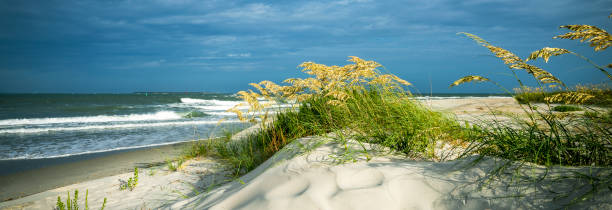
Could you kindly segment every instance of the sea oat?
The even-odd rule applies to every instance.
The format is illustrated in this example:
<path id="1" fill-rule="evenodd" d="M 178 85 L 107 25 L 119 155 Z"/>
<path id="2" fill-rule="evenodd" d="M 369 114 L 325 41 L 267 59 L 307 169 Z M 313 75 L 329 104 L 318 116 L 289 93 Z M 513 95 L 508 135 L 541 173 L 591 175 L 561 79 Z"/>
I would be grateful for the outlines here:
<path id="1" fill-rule="evenodd" d="M 604 30 L 594 26 L 588 25 L 564 25 L 559 28 L 566 28 L 570 30 L 575 31 L 553 37 L 554 38 L 569 39 L 573 40 L 578 39 L 582 42 L 589 42 L 591 47 L 595 47 L 594 51 L 604 50 L 612 44 L 612 36 Z"/>
<path id="2" fill-rule="evenodd" d="M 532 52 L 528 58 L 524 61 L 535 60 L 540 57 L 544 59 L 546 64 L 551 56 L 556 56 L 569 53 L 573 53 L 570 51 L 565 49 L 559 48 L 558 48 L 545 47 L 537 51 Z"/>
<path id="3" fill-rule="evenodd" d="M 470 75 L 459 79 L 452 83 L 449 87 L 451 87 L 459 85 L 463 83 L 470 82 L 476 82 L 481 81 L 479 82 L 489 81 L 489 79 L 481 76 L 474 75 Z"/>

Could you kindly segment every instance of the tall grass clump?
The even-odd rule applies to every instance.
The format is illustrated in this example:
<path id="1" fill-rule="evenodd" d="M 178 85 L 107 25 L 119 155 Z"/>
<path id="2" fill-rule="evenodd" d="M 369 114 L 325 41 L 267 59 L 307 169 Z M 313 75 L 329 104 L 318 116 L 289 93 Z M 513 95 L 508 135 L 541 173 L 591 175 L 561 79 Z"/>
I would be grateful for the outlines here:
<path id="1" fill-rule="evenodd" d="M 550 57 L 566 54 L 572 54 L 588 62 L 612 81 L 612 77 L 604 68 L 581 55 L 565 49 L 546 47 L 531 53 L 525 60 L 507 50 L 496 46 L 475 35 L 461 32 L 487 49 L 506 64 L 519 85 L 518 92 L 514 97 L 525 111 L 526 118 L 515 118 L 512 123 L 495 121 L 479 125 L 482 129 L 478 132 L 472 133 L 471 142 L 464 155 L 476 153 L 480 155 L 498 157 L 508 160 L 491 171 L 485 183 L 494 178 L 508 177 L 508 174 L 514 174 L 519 177 L 511 176 L 511 180 L 520 177 L 519 182 L 537 183 L 545 179 L 549 174 L 530 176 L 518 176 L 525 167 L 527 162 L 545 166 L 546 172 L 554 166 L 586 166 L 591 167 L 588 173 L 575 172 L 571 175 L 556 176 L 550 179 L 568 179 L 578 183 L 586 183 L 587 188 L 579 187 L 570 192 L 555 192 L 558 197 L 553 198 L 553 201 L 561 197 L 571 197 L 571 201 L 567 204 L 566 208 L 604 191 L 612 189 L 612 172 L 609 168 L 612 164 L 612 122 L 608 116 L 612 111 L 602 111 L 587 106 L 591 104 L 608 106 L 611 97 L 608 87 L 600 88 L 581 86 L 570 88 L 551 73 L 539 67 L 526 63 L 540 58 L 547 62 Z M 602 29 L 587 25 L 568 25 L 560 27 L 574 31 L 553 38 L 576 39 L 587 42 L 598 51 L 605 50 L 612 42 L 612 36 Z M 578 107 L 551 107 L 552 103 L 579 104 L 589 110 L 583 116 L 554 113 L 555 109 L 562 111 Z M 468 82 L 491 82 L 510 94 L 508 90 L 486 77 L 474 75 L 469 75 L 451 83 L 451 87 Z M 539 85 L 535 88 L 528 88 L 519 77 L 519 73 L 528 73 Z M 544 103 L 547 109 L 539 109 L 533 102 Z M 551 93 L 545 89 L 555 89 Z"/>
<path id="2" fill-rule="evenodd" d="M 559 106 L 554 106 L 552 109 L 553 111 L 562 112 L 582 111 L 583 109 L 579 107 L 575 106 L 563 105 L 557 105 Z"/>
<path id="3" fill-rule="evenodd" d="M 523 107 L 528 119 L 517 119 L 513 126 L 505 123 L 492 123 L 480 127 L 488 128 L 483 130 L 476 139 L 481 139 L 471 147 L 471 151 L 481 154 L 506 158 L 512 161 L 523 161 L 535 163 L 547 166 L 558 165 L 585 166 L 610 166 L 612 162 L 612 130 L 609 123 L 597 121 L 589 117 L 577 117 L 573 119 L 566 119 L 564 115 L 558 115 L 552 112 L 551 103 L 561 102 L 575 104 L 584 104 L 591 100 L 596 100 L 602 96 L 598 93 L 569 88 L 558 78 L 551 73 L 541 68 L 527 63 L 527 61 L 541 58 L 548 62 L 549 57 L 565 54 L 573 54 L 586 60 L 612 80 L 609 73 L 604 69 L 583 56 L 565 49 L 546 47 L 532 53 L 526 59 L 522 59 L 511 52 L 500 47 L 495 46 L 475 35 L 461 32 L 487 49 L 506 64 L 518 83 L 521 90 L 529 90 L 518 77 L 519 73 L 524 72 L 532 76 L 540 86 L 535 90 L 540 91 L 547 87 L 556 87 L 559 91 L 555 93 L 540 93 L 544 96 L 542 101 L 548 107 L 547 111 L 542 111 L 531 103 L 533 95 L 521 95 L 521 97 L 528 96 Z M 554 38 L 562 38 L 579 39 L 590 42 L 597 52 L 606 49 L 612 40 L 611 36 L 603 30 L 593 26 L 583 25 L 560 26 L 575 31 Z M 499 86 L 499 84 L 481 76 L 470 75 L 460 79 L 451 84 L 451 87 L 467 82 L 474 81 L 491 82 Z M 500 86 L 510 94 L 506 89 Z"/>
<path id="4" fill-rule="evenodd" d="M 453 135 L 461 135 L 462 129 L 458 123 L 439 113 L 431 111 L 414 100 L 411 93 L 405 89 L 410 83 L 392 74 L 384 74 L 379 70 L 380 64 L 355 57 L 349 59 L 352 64 L 341 66 L 328 66 L 311 62 L 301 63 L 302 71 L 310 76 L 306 78 L 293 78 L 285 80 L 286 86 L 281 86 L 269 81 L 263 81 L 259 83 L 251 83 L 255 90 L 241 91 L 237 93 L 244 102 L 229 110 L 237 114 L 239 119 L 259 124 L 261 129 L 247 139 L 239 141 L 215 141 L 209 148 L 216 155 L 229 161 L 238 175 L 250 171 L 295 139 L 306 136 L 334 133 L 342 134 L 342 138 L 350 138 L 362 142 L 375 143 L 401 152 L 410 157 L 433 158 L 435 142 L 439 140 L 451 140 Z M 292 108 L 286 109 L 273 116 L 268 114 L 268 108 L 280 102 L 287 102 L 295 104 Z M 239 110 L 239 106 L 245 106 L 249 109 L 244 112 Z"/>
<path id="5" fill-rule="evenodd" d="M 592 96 L 588 98 L 579 104 L 593 105 L 607 107 L 612 106 L 612 89 L 609 85 L 603 84 L 596 85 L 577 85 L 567 90 L 563 90 L 562 88 L 530 87 L 514 88 L 514 97 L 518 102 L 523 104 L 530 103 L 547 103 L 550 98 L 556 95 L 567 95 L 572 93 L 570 92 L 575 92 Z M 576 102 L 572 100 L 560 100 L 556 103 L 571 104 L 576 104 Z"/>

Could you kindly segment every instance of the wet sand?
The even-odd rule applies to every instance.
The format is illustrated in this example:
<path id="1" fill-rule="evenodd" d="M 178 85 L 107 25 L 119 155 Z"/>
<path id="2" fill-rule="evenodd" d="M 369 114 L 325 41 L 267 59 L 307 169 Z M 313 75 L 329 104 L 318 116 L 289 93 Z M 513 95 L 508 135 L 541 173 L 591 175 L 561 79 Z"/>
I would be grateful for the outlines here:
<path id="1" fill-rule="evenodd" d="M 0 201 L 7 201 L 52 189 L 77 183 L 86 181 L 133 171 L 134 167 L 144 168 L 164 164 L 169 160 L 175 158 L 183 152 L 185 148 L 194 142 L 187 142 L 161 146 L 99 153 L 78 155 L 56 158 L 28 160 L 12 160 L 0 161 Z"/>

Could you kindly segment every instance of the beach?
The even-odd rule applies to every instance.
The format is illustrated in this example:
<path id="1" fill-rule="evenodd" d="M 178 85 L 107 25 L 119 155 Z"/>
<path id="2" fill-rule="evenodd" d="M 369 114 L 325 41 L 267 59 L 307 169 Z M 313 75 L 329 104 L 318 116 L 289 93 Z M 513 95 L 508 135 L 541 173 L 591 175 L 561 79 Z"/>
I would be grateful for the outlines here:
<path id="1" fill-rule="evenodd" d="M 537 183 L 525 183 L 508 188 L 505 183 L 510 180 L 495 180 L 483 186 L 488 174 L 506 161 L 494 158 L 485 158 L 481 160 L 476 156 L 458 160 L 450 157 L 447 161 L 413 160 L 388 150 L 373 149 L 377 145 L 361 144 L 349 139 L 349 148 L 356 151 L 366 148 L 371 156 L 357 156 L 353 161 L 339 162 L 347 147 L 337 143 L 335 133 L 326 135 L 301 138 L 288 145 L 254 170 L 238 178 L 232 177 L 221 159 L 199 158 L 188 160 L 176 171 L 169 170 L 164 161 L 179 154 L 187 143 L 94 155 L 72 156 L 61 162 L 50 166 L 22 171 L 2 178 L 3 197 L 9 198 L 22 195 L 28 196 L 0 203 L 0 208 L 13 209 L 29 209 L 52 208 L 60 195 L 64 200 L 67 193 L 78 189 L 82 200 L 85 189 L 89 191 L 89 208 L 98 208 L 107 197 L 106 209 L 287 209 L 407 209 L 470 209 L 559 208 L 571 202 L 579 193 L 590 190 L 588 182 L 580 179 L 545 179 Z M 458 121 L 470 121 L 476 119 L 497 119 L 491 110 L 500 110 L 510 115 L 521 115 L 523 109 L 510 97 L 481 97 L 477 98 L 444 98 L 421 100 L 424 105 L 447 114 L 456 116 Z M 569 167 L 555 167 L 550 170 L 534 165 L 520 171 L 526 177 L 538 177 L 544 174 L 553 174 L 547 177 L 561 177 L 576 173 L 594 174 L 610 172 L 605 168 Z M 593 209 L 611 208 L 612 194 L 602 193 L 574 207 Z M 119 189 L 120 180 L 126 180 L 132 176 L 133 167 L 139 167 L 141 180 L 133 191 Z M 437 156 L 455 157 L 460 148 L 440 145 L 436 148 Z M 234 141 L 258 130 L 256 126 L 234 135 Z M 566 192 L 566 197 L 553 201 L 553 197 L 561 195 L 550 192 Z M 31 165 L 16 160 L 12 165 Z M 472 164 L 477 164 L 469 169 L 462 168 Z"/>
<path id="2" fill-rule="evenodd" d="M 181 0 L 61 1 L 0 1 L 0 157 L 0 209 L 55 209 L 59 210 L 96 209 L 184 209 L 243 210 L 466 209 L 612 209 L 612 43 L 612 4 L 607 1 L 542 1 L 452 0 L 403 2 L 359 0 L 308 1 L 216 1 Z"/>
<path id="3" fill-rule="evenodd" d="M 0 199 L 4 201 L 13 199 L 52 189 L 90 180 L 126 173 L 134 170 L 134 167 L 143 168 L 148 168 L 165 164 L 167 160 L 172 160 L 180 155 L 190 143 L 180 143 L 155 147 L 116 151 L 78 155 L 58 158 L 27 160 L 8 160 L 0 161 L 0 166 L 8 170 L 3 170 L 0 176 L 0 185 L 3 189 L 0 193 Z"/>

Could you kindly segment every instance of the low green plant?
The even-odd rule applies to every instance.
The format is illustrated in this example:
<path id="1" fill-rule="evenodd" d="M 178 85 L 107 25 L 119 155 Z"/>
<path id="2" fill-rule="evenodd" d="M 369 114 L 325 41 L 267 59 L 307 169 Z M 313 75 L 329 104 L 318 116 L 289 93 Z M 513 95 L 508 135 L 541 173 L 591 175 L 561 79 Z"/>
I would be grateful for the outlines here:
<path id="1" fill-rule="evenodd" d="M 190 146 L 185 149 L 182 155 L 182 159 L 189 159 L 202 156 L 211 156 L 211 151 L 213 146 L 213 142 L 221 139 L 224 141 L 229 141 L 236 132 L 240 131 L 239 127 L 232 127 L 228 128 L 224 128 L 222 131 L 222 136 L 217 138 L 210 137 L 210 138 L 206 140 L 202 140 L 193 142 Z M 174 169 L 178 167 L 171 164 L 174 163 L 167 161 L 169 168 Z"/>
<path id="2" fill-rule="evenodd" d="M 174 161 L 169 160 L 165 161 L 167 162 L 168 169 L 171 171 L 177 171 L 182 165 L 184 163 L 185 159 L 181 157 L 182 158 L 179 158 Z"/>
<path id="3" fill-rule="evenodd" d="M 208 140 L 204 142 L 203 141 L 199 141 L 192 144 L 184 151 L 183 157 L 188 159 L 189 158 L 194 158 L 200 156 L 207 156 L 210 150 L 210 145 L 211 147 L 210 141 L 212 140 Z"/>
<path id="4" fill-rule="evenodd" d="M 585 111 L 583 116 L 595 122 L 597 122 L 601 124 L 606 124 L 610 126 L 612 126 L 612 110 L 605 111 L 601 111 L 591 110 L 589 111 Z"/>
<path id="5" fill-rule="evenodd" d="M 574 92 L 585 94 L 592 96 L 579 104 L 603 106 L 608 107 L 612 106 L 612 88 L 606 84 L 599 84 L 597 85 L 577 85 L 569 89 L 569 91 L 558 88 L 552 88 L 540 87 L 536 88 L 528 87 L 516 88 L 514 92 L 514 97 L 520 104 L 535 103 L 548 103 L 547 99 L 549 99 L 556 95 L 567 95 Z M 570 104 L 577 104 L 570 98 L 560 98 L 561 100 L 557 103 Z"/>
<path id="6" fill-rule="evenodd" d="M 78 210 L 80 207 L 78 203 L 78 190 L 74 190 L 74 197 L 75 198 L 71 199 L 69 191 L 67 195 L 66 202 L 62 202 L 61 198 L 59 195 L 57 200 L 55 209 L 58 210 Z M 83 209 L 87 210 L 89 209 L 88 202 L 88 190 L 86 190 L 85 204 L 85 208 Z M 106 202 L 107 202 L 107 198 L 105 197 L 102 205 L 101 210 L 104 210 Z"/>
<path id="7" fill-rule="evenodd" d="M 127 181 L 122 181 L 121 179 L 122 183 L 120 185 L 120 189 L 123 190 L 129 189 L 131 191 L 137 186 L 139 177 L 138 178 L 139 173 L 138 172 L 138 168 L 135 167 L 133 177 L 129 177 Z"/>
<path id="8" fill-rule="evenodd" d="M 554 106 L 552 110 L 554 111 L 561 112 L 565 112 L 578 111 L 582 111 L 583 109 L 579 107 L 566 105 L 557 105 L 559 106 Z"/>

